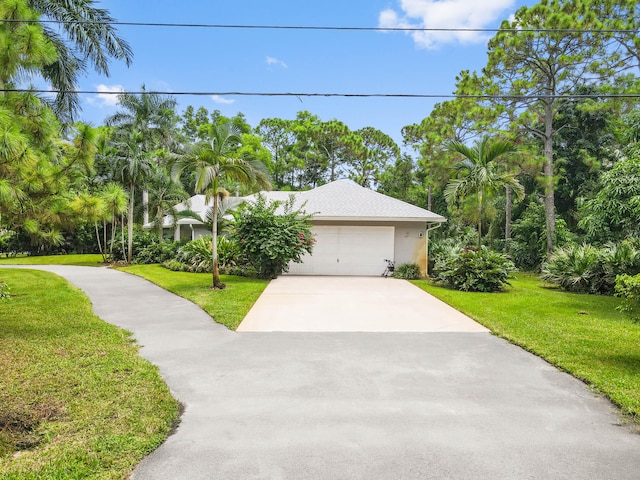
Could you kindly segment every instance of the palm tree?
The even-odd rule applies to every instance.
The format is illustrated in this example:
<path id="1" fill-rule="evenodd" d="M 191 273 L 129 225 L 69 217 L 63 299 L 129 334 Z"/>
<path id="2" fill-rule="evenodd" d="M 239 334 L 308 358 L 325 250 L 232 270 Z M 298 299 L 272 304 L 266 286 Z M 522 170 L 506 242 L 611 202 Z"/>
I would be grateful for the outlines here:
<path id="1" fill-rule="evenodd" d="M 515 151 L 515 145 L 509 142 L 491 139 L 486 135 L 471 148 L 458 141 L 449 142 L 448 149 L 461 155 L 465 159 L 456 166 L 458 173 L 458 178 L 451 180 L 445 189 L 444 194 L 446 200 L 449 204 L 453 204 L 473 193 L 477 194 L 478 212 L 478 248 L 481 244 L 482 232 L 482 217 L 486 200 L 489 195 L 505 187 L 510 187 L 519 199 L 524 196 L 524 188 L 514 176 L 503 171 L 499 163 L 500 157 Z"/>
<path id="2" fill-rule="evenodd" d="M 178 178 L 184 169 L 195 172 L 195 190 L 199 193 L 205 193 L 207 203 L 213 199 L 212 244 L 212 252 L 213 272 L 212 288 L 216 289 L 225 287 L 219 280 L 217 246 L 217 220 L 220 200 L 230 194 L 224 187 L 225 182 L 234 181 L 249 187 L 271 188 L 264 165 L 256 161 L 237 157 L 237 149 L 241 140 L 241 133 L 238 128 L 228 123 L 221 125 L 210 125 L 207 134 L 207 138 L 194 146 L 188 154 L 178 159 L 174 166 L 174 177 Z"/>
<path id="3" fill-rule="evenodd" d="M 134 130 L 141 133 L 142 137 L 141 147 L 143 151 L 153 163 L 160 163 L 158 157 L 162 156 L 161 152 L 172 147 L 174 142 L 176 118 L 174 114 L 176 103 L 175 98 L 146 92 L 146 87 L 142 84 L 142 91 L 140 95 L 125 93 L 118 95 L 118 104 L 120 108 L 117 112 L 106 119 L 106 125 L 117 127 L 116 136 L 127 135 Z M 143 223 L 149 223 L 148 206 L 148 191 L 144 187 L 143 194 Z"/>
<path id="4" fill-rule="evenodd" d="M 117 29 L 111 24 L 114 20 L 106 9 L 97 8 L 95 0 L 25 0 L 30 9 L 40 15 L 40 20 L 60 22 L 53 26 L 48 23 L 40 22 L 45 35 L 55 48 L 58 57 L 53 61 L 46 63 L 41 69 L 41 75 L 59 92 L 55 101 L 56 110 L 61 119 L 70 120 L 79 109 L 80 103 L 78 94 L 74 93 L 77 88 L 80 75 L 91 66 L 99 73 L 109 77 L 109 63 L 111 59 L 124 60 L 128 67 L 134 57 L 131 48 L 127 42 L 118 36 Z"/>
<path id="5" fill-rule="evenodd" d="M 121 176 L 123 181 L 128 188 L 129 192 L 128 225 L 128 239 L 127 260 L 130 264 L 132 260 L 133 242 L 133 227 L 135 188 L 143 182 L 150 167 L 147 156 L 142 148 L 143 134 L 133 129 L 129 135 L 122 140 L 119 144 L 121 157 Z"/>
<path id="6" fill-rule="evenodd" d="M 109 257 L 113 257 L 113 248 L 115 241 L 115 234 L 116 230 L 115 226 L 117 217 L 123 215 L 126 210 L 127 210 L 128 198 L 127 192 L 116 182 L 109 182 L 100 190 L 99 194 L 105 205 L 108 213 L 105 222 L 110 219 L 111 223 L 111 240 L 109 244 Z M 106 227 L 103 225 L 104 244 L 106 245 Z M 122 227 L 124 227 L 123 222 L 122 223 Z"/>
<path id="7" fill-rule="evenodd" d="M 158 231 L 159 241 L 163 242 L 163 222 L 164 216 L 168 214 L 175 219 L 178 215 L 174 208 L 176 204 L 187 199 L 188 195 L 179 182 L 168 173 L 165 167 L 156 166 L 152 168 L 147 185 L 150 189 L 150 202 L 154 213 L 153 220 Z"/>

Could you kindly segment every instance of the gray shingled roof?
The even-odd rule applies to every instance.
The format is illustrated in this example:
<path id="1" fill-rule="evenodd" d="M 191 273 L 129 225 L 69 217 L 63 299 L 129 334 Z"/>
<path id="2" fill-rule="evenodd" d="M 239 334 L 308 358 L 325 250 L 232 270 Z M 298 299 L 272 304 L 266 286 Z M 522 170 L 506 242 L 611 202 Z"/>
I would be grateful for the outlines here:
<path id="1" fill-rule="evenodd" d="M 285 201 L 294 195 L 296 208 L 304 207 L 305 212 L 313 214 L 313 220 L 338 221 L 354 220 L 359 221 L 432 222 L 446 222 L 445 218 L 427 210 L 373 191 L 348 180 L 338 180 L 310 190 L 298 192 L 282 191 L 265 191 L 259 193 L 270 200 Z M 203 217 L 210 206 L 205 205 L 205 195 L 195 195 L 187 201 L 177 205 L 176 209 L 180 211 L 189 208 Z M 246 197 L 231 197 L 224 200 L 230 203 L 229 207 L 234 209 L 243 199 L 249 201 L 255 200 L 257 194 Z M 195 219 L 185 218 L 177 222 L 181 224 L 202 224 Z M 164 227 L 169 227 L 173 225 L 172 217 L 164 217 Z M 144 228 L 150 228 L 154 225 L 149 223 Z"/>
<path id="2" fill-rule="evenodd" d="M 446 222 L 445 218 L 427 210 L 373 191 L 348 180 L 339 180 L 324 185 L 311 190 L 299 192 L 284 192 L 280 191 L 260 192 L 270 200 L 286 200 L 291 194 L 295 195 L 297 208 L 305 202 L 304 211 L 312 213 L 315 220 L 405 221 L 426 222 Z"/>

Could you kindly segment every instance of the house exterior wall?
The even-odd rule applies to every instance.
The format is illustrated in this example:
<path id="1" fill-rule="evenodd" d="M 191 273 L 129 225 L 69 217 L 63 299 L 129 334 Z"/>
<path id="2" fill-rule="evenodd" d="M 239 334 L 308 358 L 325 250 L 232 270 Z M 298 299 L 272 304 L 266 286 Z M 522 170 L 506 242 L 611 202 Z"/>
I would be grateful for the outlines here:
<path id="1" fill-rule="evenodd" d="M 427 270 L 426 231 L 426 224 L 418 222 L 354 222 L 322 221 L 312 220 L 312 225 L 337 225 L 370 226 L 393 226 L 395 230 L 394 239 L 394 261 L 397 266 L 403 263 L 417 263 L 420 267 L 422 273 L 425 274 Z"/>

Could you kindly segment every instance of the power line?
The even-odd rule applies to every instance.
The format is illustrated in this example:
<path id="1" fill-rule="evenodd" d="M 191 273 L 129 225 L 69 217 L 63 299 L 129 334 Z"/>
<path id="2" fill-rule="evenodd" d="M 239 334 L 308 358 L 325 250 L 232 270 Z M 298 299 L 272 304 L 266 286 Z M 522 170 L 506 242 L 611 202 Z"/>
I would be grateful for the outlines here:
<path id="1" fill-rule="evenodd" d="M 625 29 L 570 29 L 516 28 L 439 28 L 417 27 L 371 27 L 337 26 L 287 25 L 254 25 L 232 24 L 184 23 L 166 23 L 111 21 L 67 20 L 36 20 L 4 19 L 0 22 L 9 23 L 29 23 L 52 24 L 87 25 L 133 26 L 144 27 L 189 28 L 224 29 L 282 30 L 351 31 L 404 32 L 463 32 L 486 33 L 504 32 L 521 33 L 541 33 L 545 32 L 552 33 L 637 33 L 637 30 Z"/>
<path id="2" fill-rule="evenodd" d="M 250 92 L 228 91 L 224 92 L 208 91 L 125 91 L 121 92 L 113 91 L 83 90 L 35 89 L 11 89 L 5 88 L 0 90 L 1 93 L 26 93 L 59 94 L 122 95 L 120 94 L 141 95 L 192 96 L 223 96 L 228 97 L 232 96 L 255 97 L 331 97 L 354 98 L 395 98 L 418 99 L 454 99 L 459 98 L 492 100 L 543 99 L 629 99 L 640 98 L 640 93 L 602 94 L 574 94 L 540 95 L 488 94 L 467 95 L 447 94 L 418 94 L 396 93 L 366 93 L 296 92 Z"/>

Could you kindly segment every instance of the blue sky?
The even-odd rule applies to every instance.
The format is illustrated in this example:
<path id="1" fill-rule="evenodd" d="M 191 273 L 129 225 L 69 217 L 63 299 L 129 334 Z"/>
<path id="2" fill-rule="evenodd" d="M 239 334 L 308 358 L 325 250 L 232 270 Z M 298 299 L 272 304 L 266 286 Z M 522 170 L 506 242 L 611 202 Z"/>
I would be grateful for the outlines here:
<path id="1" fill-rule="evenodd" d="M 481 69 L 486 61 L 486 37 L 478 34 L 446 34 L 434 35 L 402 33 L 269 30 L 244 30 L 121 26 L 118 31 L 132 46 L 135 57 L 130 68 L 113 62 L 109 79 L 91 73 L 81 80 L 80 89 L 138 91 L 143 83 L 151 90 L 174 91 L 222 91 L 451 94 L 459 71 Z M 278 0 L 238 0 L 231 2 L 204 0 L 105 0 L 99 4 L 120 21 L 172 23 L 201 23 L 263 25 L 378 26 L 459 27 L 492 28 L 510 16 L 519 6 L 534 4 L 532 0 Z M 401 127 L 423 120 L 438 100 L 424 99 L 389 99 L 224 97 L 220 98 L 179 96 L 179 112 L 189 105 L 204 106 L 211 111 L 217 109 L 227 116 L 242 112 L 253 127 L 264 117 L 294 118 L 298 110 L 307 110 L 326 120 L 337 118 L 355 129 L 373 125 L 401 142 Z M 81 119 L 97 125 L 116 110 L 113 96 L 84 95 Z"/>

